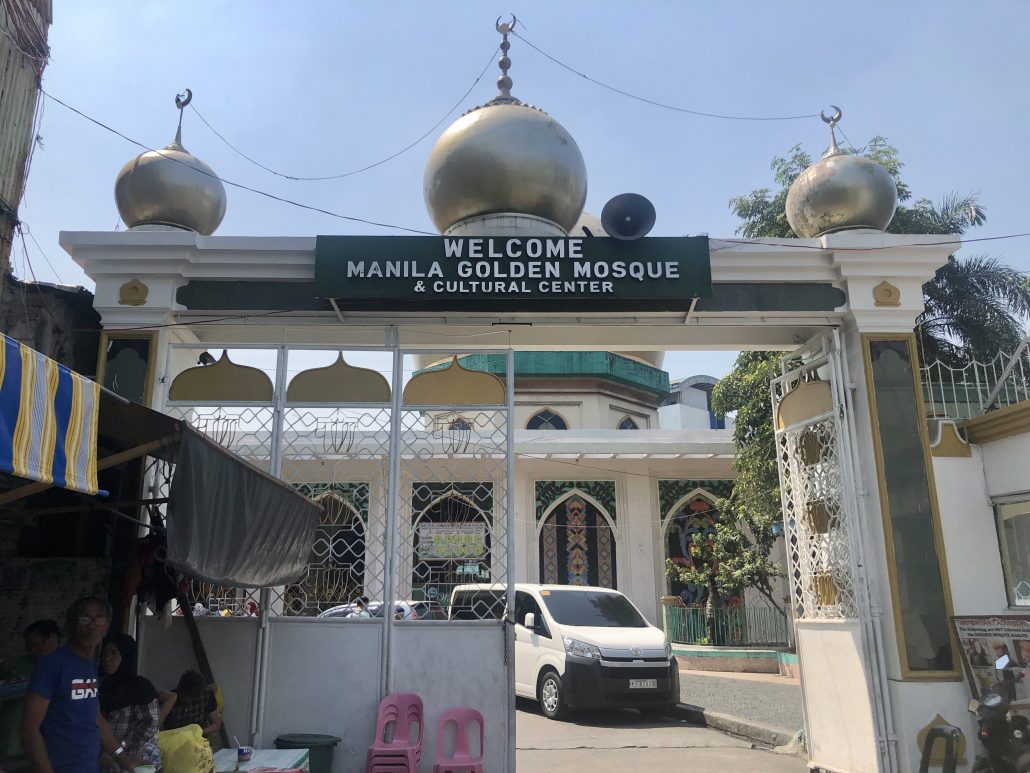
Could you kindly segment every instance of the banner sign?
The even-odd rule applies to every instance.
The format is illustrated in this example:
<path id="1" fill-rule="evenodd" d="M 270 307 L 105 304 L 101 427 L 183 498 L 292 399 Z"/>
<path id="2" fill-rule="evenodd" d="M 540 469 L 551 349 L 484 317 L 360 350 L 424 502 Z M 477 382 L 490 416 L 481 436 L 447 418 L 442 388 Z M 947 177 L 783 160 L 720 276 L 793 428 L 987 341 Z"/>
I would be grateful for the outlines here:
<path id="1" fill-rule="evenodd" d="M 421 523 L 418 528 L 418 557 L 424 560 L 461 560 L 482 558 L 487 555 L 486 538 L 486 526 L 482 523 Z"/>
<path id="2" fill-rule="evenodd" d="M 334 299 L 339 308 L 349 310 L 430 311 L 453 310 L 602 312 L 612 310 L 663 311 L 688 311 L 694 298 L 710 298 L 712 293 L 708 238 L 704 237 L 652 237 L 629 241 L 606 238 L 508 237 L 399 237 L 317 236 L 315 282 L 320 296 Z"/>
<path id="3" fill-rule="evenodd" d="M 962 659 L 972 695 L 978 699 L 998 681 L 1011 683 L 1015 688 L 1017 700 L 1030 699 L 1030 687 L 1023 681 L 1017 681 L 1019 670 L 1030 667 L 1030 616 L 1007 615 L 1003 616 L 954 616 L 952 620 L 960 646 Z M 994 667 L 1002 656 L 1008 656 L 1008 664 L 1001 672 Z"/>

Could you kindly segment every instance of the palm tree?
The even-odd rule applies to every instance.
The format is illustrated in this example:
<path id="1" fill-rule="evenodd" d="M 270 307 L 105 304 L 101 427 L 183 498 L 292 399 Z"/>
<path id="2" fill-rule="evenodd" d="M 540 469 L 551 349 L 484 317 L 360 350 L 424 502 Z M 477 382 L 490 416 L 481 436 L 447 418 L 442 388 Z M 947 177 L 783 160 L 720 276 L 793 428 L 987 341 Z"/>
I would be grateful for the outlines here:
<path id="1" fill-rule="evenodd" d="M 926 363 L 938 360 L 952 367 L 959 367 L 974 359 L 989 361 L 1000 352 L 1012 353 L 1026 334 L 1026 320 L 1030 315 L 1030 282 L 1025 274 L 988 256 L 977 255 L 959 259 L 951 255 L 946 265 L 938 269 L 934 278 L 923 286 L 925 311 L 917 318 L 916 331 L 921 360 Z"/>
<path id="2" fill-rule="evenodd" d="M 953 254 L 923 288 L 925 310 L 916 320 L 916 331 L 921 361 L 925 364 L 938 360 L 952 367 L 959 367 L 974 359 L 991 360 L 1001 351 L 1011 353 L 1023 338 L 1026 318 L 1030 316 L 1030 283 L 1024 273 L 989 256 L 979 255 L 957 258 Z M 900 207 L 889 229 L 893 233 L 961 234 L 985 222 L 986 212 L 975 194 L 960 196 L 951 193 L 936 206 L 924 198 L 910 208 Z"/>

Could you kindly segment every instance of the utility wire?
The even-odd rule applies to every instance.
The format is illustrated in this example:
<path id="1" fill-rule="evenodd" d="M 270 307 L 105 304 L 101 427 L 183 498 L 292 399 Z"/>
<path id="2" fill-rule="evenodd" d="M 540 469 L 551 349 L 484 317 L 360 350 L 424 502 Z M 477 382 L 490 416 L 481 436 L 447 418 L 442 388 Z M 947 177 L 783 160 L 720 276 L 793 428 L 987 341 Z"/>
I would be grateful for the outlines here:
<path id="1" fill-rule="evenodd" d="M 51 307 L 35 274 L 31 260 L 29 257 L 23 230 L 19 227 L 18 231 L 22 244 L 22 249 L 27 267 L 32 277 L 33 283 L 38 294 L 41 302 L 51 320 L 55 320 L 56 318 Z"/>
<path id="2" fill-rule="evenodd" d="M 23 234 L 27 233 L 29 237 L 33 242 L 49 267 L 60 284 L 65 284 L 61 276 L 56 269 L 39 243 L 35 238 L 28 224 L 23 221 L 20 225 Z"/>
<path id="3" fill-rule="evenodd" d="M 356 222 L 379 227 L 394 229 L 416 234 L 436 236 L 436 233 L 341 214 L 315 206 L 305 204 L 222 178 L 194 167 L 159 150 L 151 148 L 55 97 L 44 90 L 39 90 L 44 96 L 94 124 L 147 151 L 151 151 L 202 174 L 219 180 L 226 185 L 254 193 L 269 199 L 350 222 Z"/>
<path id="4" fill-rule="evenodd" d="M 362 173 L 387 163 L 415 147 L 436 130 L 464 101 L 478 84 L 493 63 L 495 55 L 499 49 L 495 48 L 491 53 L 490 58 L 487 63 L 471 85 L 466 91 L 433 126 L 415 140 L 403 148 L 380 160 L 360 168 L 347 172 L 333 175 L 309 177 L 296 176 L 282 173 L 265 165 L 246 154 L 227 139 L 213 126 L 206 119 L 191 102 L 190 106 L 204 124 L 233 151 L 251 163 L 272 174 L 289 180 L 300 181 L 321 181 L 341 179 Z"/>
<path id="5" fill-rule="evenodd" d="M 602 82 L 574 68 L 541 49 L 517 31 L 509 33 L 518 38 L 546 58 L 568 71 L 600 87 L 629 98 L 657 107 L 700 117 L 729 120 L 746 121 L 781 121 L 806 119 L 819 117 L 819 113 L 783 116 L 747 116 L 720 114 L 705 112 L 668 104 L 637 95 Z"/>
<path id="6" fill-rule="evenodd" d="M 712 241 L 716 241 L 736 245 L 754 245 L 780 247 L 795 249 L 822 250 L 831 250 L 835 252 L 872 252 L 911 247 L 938 246 L 960 243 L 964 246 L 969 243 L 989 241 L 995 241 L 1030 237 L 1030 232 L 1025 232 L 986 237 L 966 238 L 960 235 L 953 241 L 916 242 L 900 245 L 896 244 L 866 247 L 852 247 L 812 245 L 795 242 L 782 242 L 770 241 L 763 237 L 752 240 L 746 239 L 720 238 L 712 237 Z M 711 247 L 710 252 L 717 252 L 730 248 L 726 247 Z M 883 233 L 889 236 L 900 236 L 904 234 Z M 943 237 L 951 234 L 942 234 Z"/>

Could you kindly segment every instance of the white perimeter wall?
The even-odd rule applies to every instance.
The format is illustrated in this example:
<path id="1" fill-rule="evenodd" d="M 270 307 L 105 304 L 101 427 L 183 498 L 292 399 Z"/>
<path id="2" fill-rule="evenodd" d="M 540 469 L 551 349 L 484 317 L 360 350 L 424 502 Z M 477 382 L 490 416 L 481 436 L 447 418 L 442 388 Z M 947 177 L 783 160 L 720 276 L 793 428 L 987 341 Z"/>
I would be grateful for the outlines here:
<path id="1" fill-rule="evenodd" d="M 251 736 L 251 720 L 254 697 L 255 660 L 257 655 L 258 618 L 213 618 L 199 617 L 195 620 L 213 672 L 225 700 L 224 722 L 230 736 L 236 735 L 242 743 L 248 743 Z M 158 689 L 173 690 L 183 671 L 198 669 L 185 620 L 180 615 L 160 618 L 148 616 L 141 619 L 139 662 L 140 673 L 150 679 Z"/>
<path id="2" fill-rule="evenodd" d="M 283 617 L 268 619 L 265 687 L 260 736 L 251 737 L 259 620 L 255 618 L 197 618 L 197 622 L 214 674 L 225 698 L 225 724 L 230 735 L 264 748 L 273 748 L 276 736 L 289 733 L 319 733 L 342 737 L 333 757 L 333 773 L 362 771 L 366 753 L 374 735 L 380 692 L 382 622 L 377 620 L 351 620 Z M 425 704 L 425 735 L 421 767 L 430 770 L 436 754 L 437 719 L 443 710 L 456 705 L 477 708 L 486 718 L 485 770 L 506 771 L 506 754 L 515 737 L 508 730 L 510 687 L 504 659 L 504 629 L 500 624 L 479 622 L 424 621 L 397 624 L 393 630 L 393 692 L 416 692 Z M 150 616 L 142 621 L 140 671 L 162 689 L 172 689 L 183 671 L 197 668 L 184 619 L 171 617 L 170 625 Z"/>

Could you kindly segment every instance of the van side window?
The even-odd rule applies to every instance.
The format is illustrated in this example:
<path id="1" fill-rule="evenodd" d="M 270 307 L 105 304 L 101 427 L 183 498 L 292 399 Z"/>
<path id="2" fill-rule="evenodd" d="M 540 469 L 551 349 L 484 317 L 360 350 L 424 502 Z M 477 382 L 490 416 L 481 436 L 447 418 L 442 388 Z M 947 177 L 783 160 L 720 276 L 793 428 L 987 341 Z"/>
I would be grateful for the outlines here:
<path id="1" fill-rule="evenodd" d="M 450 619 L 459 620 L 471 620 L 500 619 L 505 615 L 504 591 L 482 590 L 475 591 L 456 593 L 452 599 Z"/>
<path id="2" fill-rule="evenodd" d="M 529 593 L 522 591 L 516 591 L 515 598 L 515 618 L 518 625 L 523 625 L 526 614 L 530 613 L 534 614 L 538 627 L 538 632 L 545 637 L 550 638 L 540 607 L 535 598 Z"/>

